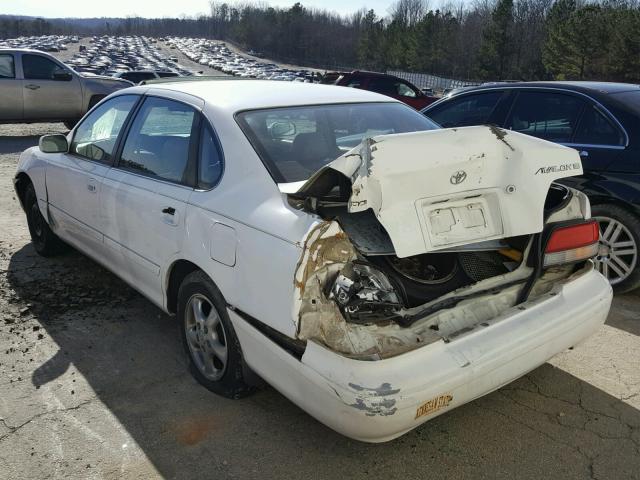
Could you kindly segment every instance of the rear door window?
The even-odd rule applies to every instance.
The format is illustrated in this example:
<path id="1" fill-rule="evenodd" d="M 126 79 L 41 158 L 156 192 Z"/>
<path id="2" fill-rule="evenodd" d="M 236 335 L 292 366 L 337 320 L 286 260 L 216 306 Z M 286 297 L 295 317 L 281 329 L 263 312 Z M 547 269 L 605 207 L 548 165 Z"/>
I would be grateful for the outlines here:
<path id="1" fill-rule="evenodd" d="M 15 68 L 13 55 L 9 54 L 0 54 L 0 79 L 11 79 L 15 78 Z"/>
<path id="2" fill-rule="evenodd" d="M 188 184 L 188 163 L 192 133 L 196 120 L 196 113 L 193 108 L 182 103 L 167 99 L 154 97 L 148 97 L 136 115 L 126 139 L 119 163 L 119 167 L 150 176 L 177 183 Z"/>
<path id="3" fill-rule="evenodd" d="M 551 92 L 519 92 L 505 126 L 511 130 L 555 142 L 564 143 L 570 143 L 576 130 L 579 117 L 586 104 L 583 100 L 573 95 Z"/>
<path id="4" fill-rule="evenodd" d="M 624 139 L 621 131 L 611 120 L 593 106 L 589 106 L 585 111 L 581 119 L 574 138 L 573 143 L 585 145 L 619 146 L 623 145 Z"/>
<path id="5" fill-rule="evenodd" d="M 479 125 L 487 124 L 495 108 L 503 94 L 502 90 L 481 93 L 470 94 L 444 102 L 425 113 L 425 114 L 444 128 Z"/>

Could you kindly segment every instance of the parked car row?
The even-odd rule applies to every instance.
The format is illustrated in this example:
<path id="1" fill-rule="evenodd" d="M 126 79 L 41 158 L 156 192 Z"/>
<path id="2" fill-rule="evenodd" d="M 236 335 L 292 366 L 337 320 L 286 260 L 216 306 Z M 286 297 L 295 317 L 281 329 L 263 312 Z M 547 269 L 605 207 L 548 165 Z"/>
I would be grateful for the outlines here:
<path id="1" fill-rule="evenodd" d="M 230 75 L 246 78 L 253 78 L 275 80 L 313 82 L 315 75 L 312 71 L 305 69 L 295 70 L 282 67 L 272 63 L 267 63 L 235 53 L 228 48 L 225 43 L 211 40 L 177 37 L 171 37 L 166 40 L 167 44 L 176 48 L 193 61 Z"/>
<path id="2" fill-rule="evenodd" d="M 4 40 L 0 40 L 0 48 L 12 48 L 17 49 L 22 48 L 26 48 L 38 50 L 46 52 L 57 52 L 69 49 L 67 46 L 70 43 L 79 43 L 79 36 L 51 35 L 47 35 L 45 36 L 39 36 L 21 37 Z"/>
<path id="3" fill-rule="evenodd" d="M 191 71 L 181 66 L 175 61 L 160 52 L 147 37 L 125 37 L 103 36 L 101 37 L 94 37 L 90 40 L 91 46 L 75 54 L 71 60 L 67 62 L 77 71 L 105 75 L 115 75 L 132 71 L 148 71 L 169 72 L 179 75 L 194 75 Z"/>

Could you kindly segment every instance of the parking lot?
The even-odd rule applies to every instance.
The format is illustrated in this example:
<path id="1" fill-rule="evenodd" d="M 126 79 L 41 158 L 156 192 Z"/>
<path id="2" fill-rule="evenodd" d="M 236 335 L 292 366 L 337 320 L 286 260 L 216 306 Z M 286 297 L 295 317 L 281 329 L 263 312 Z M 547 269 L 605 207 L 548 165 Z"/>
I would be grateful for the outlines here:
<path id="1" fill-rule="evenodd" d="M 640 478 L 640 295 L 636 293 L 617 297 L 606 325 L 585 343 L 563 353 L 521 379 L 489 395 L 439 417 L 395 441 L 377 446 L 350 441 L 323 426 L 269 387 L 244 400 L 234 401 L 215 396 L 198 385 L 187 372 L 175 320 L 164 314 L 107 271 L 80 254 L 72 253 L 53 259 L 40 258 L 30 245 L 26 222 L 12 188 L 12 177 L 21 150 L 37 144 L 39 135 L 65 131 L 61 124 L 0 125 L 0 278 L 0 478 L 372 478 L 510 478 L 617 479 Z"/>

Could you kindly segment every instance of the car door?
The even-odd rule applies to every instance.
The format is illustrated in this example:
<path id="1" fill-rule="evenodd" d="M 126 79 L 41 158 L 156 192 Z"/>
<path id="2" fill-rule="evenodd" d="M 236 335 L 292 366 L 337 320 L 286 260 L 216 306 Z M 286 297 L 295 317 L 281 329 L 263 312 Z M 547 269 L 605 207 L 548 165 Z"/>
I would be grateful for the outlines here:
<path id="1" fill-rule="evenodd" d="M 570 143 L 564 143 L 578 150 L 585 170 L 592 172 L 602 172 L 624 154 L 627 138 L 619 123 L 606 111 L 602 107 L 591 103 L 584 109 L 575 133 Z"/>
<path id="2" fill-rule="evenodd" d="M 100 199 L 102 182 L 112 163 L 112 157 L 124 123 L 139 98 L 137 95 L 120 95 L 106 101 L 85 117 L 73 132 L 68 153 L 50 154 L 47 157 L 46 183 L 50 210 L 63 238 L 91 253 L 101 256 L 103 239 L 102 232 L 102 218 L 100 214 Z"/>
<path id="3" fill-rule="evenodd" d="M 46 56 L 35 53 L 22 53 L 21 57 L 23 76 L 22 84 L 24 112 L 24 118 L 38 120 L 52 119 L 52 120 L 75 119 L 82 117 L 82 100 L 83 96 L 81 83 L 76 74 L 63 65 Z"/>
<path id="4" fill-rule="evenodd" d="M 102 207 L 105 217 L 105 245 L 112 250 L 120 275 L 161 306 L 163 297 L 160 273 L 180 252 L 184 234 L 186 206 L 193 189 L 195 173 L 196 134 L 200 120 L 198 109 L 202 107 L 202 101 L 188 95 L 171 92 L 163 92 L 163 96 L 174 96 L 170 98 L 147 96 L 137 112 L 120 150 L 117 166 L 110 170 L 103 186 Z"/>
<path id="5" fill-rule="evenodd" d="M 595 127 L 594 122 L 601 120 L 591 115 L 596 113 L 588 98 L 568 92 L 540 89 L 542 90 L 523 90 L 518 92 L 505 123 L 505 128 L 575 148 L 579 151 L 585 172 L 601 171 L 611 162 L 608 153 L 600 149 L 594 149 L 583 141 L 590 135 L 589 131 Z M 578 132 L 578 126 L 584 113 L 585 119 L 583 126 L 583 132 Z M 578 135 L 582 138 L 578 143 L 574 143 Z"/>
<path id="6" fill-rule="evenodd" d="M 23 117 L 23 105 L 22 84 L 21 80 L 17 78 L 16 70 L 15 57 L 14 53 L 6 53 L 0 52 L 0 120 L 21 120 Z"/>

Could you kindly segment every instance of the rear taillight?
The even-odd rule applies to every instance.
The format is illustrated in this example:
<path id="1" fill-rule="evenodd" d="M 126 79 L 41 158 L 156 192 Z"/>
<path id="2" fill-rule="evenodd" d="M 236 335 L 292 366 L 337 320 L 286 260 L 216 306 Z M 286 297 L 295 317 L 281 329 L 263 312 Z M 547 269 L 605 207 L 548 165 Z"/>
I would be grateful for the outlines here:
<path id="1" fill-rule="evenodd" d="M 588 222 L 565 226 L 554 229 L 548 239 L 545 250 L 544 263 L 544 267 L 566 263 L 574 262 L 588 259 L 597 255 L 599 246 L 599 229 L 597 221 L 593 220 Z"/>

